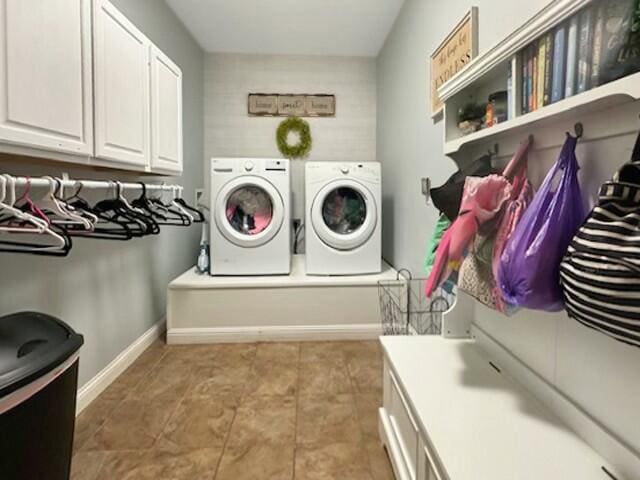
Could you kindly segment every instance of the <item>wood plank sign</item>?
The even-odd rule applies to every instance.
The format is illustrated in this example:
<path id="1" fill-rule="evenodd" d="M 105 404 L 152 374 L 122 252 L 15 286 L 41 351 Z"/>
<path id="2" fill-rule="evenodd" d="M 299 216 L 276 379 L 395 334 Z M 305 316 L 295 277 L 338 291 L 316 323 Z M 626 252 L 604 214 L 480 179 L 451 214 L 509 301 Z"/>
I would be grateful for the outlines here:
<path id="1" fill-rule="evenodd" d="M 478 55 L 478 8 L 473 6 L 464 17 L 438 47 L 431 56 L 431 64 L 430 68 L 431 80 L 430 91 L 432 117 L 439 115 L 444 107 L 437 93 L 439 87 L 468 65 L 473 58 Z"/>
<path id="2" fill-rule="evenodd" d="M 301 95 L 279 95 L 278 98 L 278 116 L 304 116 L 306 112 L 306 105 L 305 96 Z"/>
<path id="3" fill-rule="evenodd" d="M 335 117 L 336 107 L 335 95 L 321 94 L 264 94 L 252 93 L 248 95 L 248 114 L 251 116 L 288 116 L 311 117 Z"/>
<path id="4" fill-rule="evenodd" d="M 249 95 L 248 106 L 249 112 L 254 115 L 277 115 L 278 109 L 278 95 Z"/>

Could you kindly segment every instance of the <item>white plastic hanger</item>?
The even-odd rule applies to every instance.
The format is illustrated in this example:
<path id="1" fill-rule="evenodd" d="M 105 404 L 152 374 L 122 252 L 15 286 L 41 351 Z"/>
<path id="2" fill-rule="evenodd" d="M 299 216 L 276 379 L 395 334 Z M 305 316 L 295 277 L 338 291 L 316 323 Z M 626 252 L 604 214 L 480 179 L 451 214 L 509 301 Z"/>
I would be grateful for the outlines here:
<path id="1" fill-rule="evenodd" d="M 48 223 L 44 220 L 14 207 L 16 199 L 15 188 L 16 179 L 6 174 L 0 176 L 0 212 L 4 212 L 26 223 L 23 225 L 12 225 L 6 226 L 0 225 L 0 232 L 23 233 L 44 233 L 49 227 Z M 7 184 L 9 184 L 9 195 L 7 198 Z"/>
<path id="2" fill-rule="evenodd" d="M 171 205 L 178 209 L 181 213 L 185 215 L 193 224 L 194 218 L 192 214 L 185 209 L 178 203 L 176 201 L 177 198 L 181 198 L 179 197 L 182 187 L 176 185 L 172 187 L 173 199 L 172 197 Z"/>
<path id="3" fill-rule="evenodd" d="M 53 196 L 58 203 L 69 215 L 72 219 L 75 218 L 77 222 L 83 225 L 85 230 L 92 232 L 98 222 L 98 217 L 91 212 L 79 211 L 67 203 L 64 199 L 64 179 L 55 178 L 58 183 L 58 197 Z"/>
<path id="4" fill-rule="evenodd" d="M 52 223 L 60 225 L 81 225 L 85 230 L 90 231 L 94 229 L 94 224 L 83 217 L 75 213 L 56 197 L 55 194 L 57 187 L 62 188 L 62 181 L 49 176 L 44 177 L 49 183 L 49 191 L 42 199 L 37 202 L 38 207 L 43 210 L 47 210 L 53 214 Z"/>
<path id="5" fill-rule="evenodd" d="M 146 214 L 142 209 L 132 206 L 125 197 L 124 194 L 125 187 L 121 182 L 117 181 L 115 183 L 116 187 L 117 197 L 126 207 L 128 209 L 141 214 L 144 215 Z"/>
<path id="6" fill-rule="evenodd" d="M 27 212 L 14 208 L 16 199 L 15 190 L 15 178 L 5 175 L 0 175 L 0 211 L 6 211 L 27 224 L 18 226 L 0 226 L 0 232 L 45 235 L 55 242 L 53 244 L 13 245 L 5 246 L 1 246 L 3 252 L 9 252 L 24 253 L 33 252 L 52 252 L 62 250 L 67 246 L 67 241 L 60 235 L 51 229 L 49 224 L 45 220 Z M 10 196 L 7 203 L 4 203 L 6 196 L 6 186 L 8 182 L 10 185 Z M 30 186 L 28 183 L 27 190 L 27 194 Z M 26 225 L 32 225 L 32 228 Z"/>

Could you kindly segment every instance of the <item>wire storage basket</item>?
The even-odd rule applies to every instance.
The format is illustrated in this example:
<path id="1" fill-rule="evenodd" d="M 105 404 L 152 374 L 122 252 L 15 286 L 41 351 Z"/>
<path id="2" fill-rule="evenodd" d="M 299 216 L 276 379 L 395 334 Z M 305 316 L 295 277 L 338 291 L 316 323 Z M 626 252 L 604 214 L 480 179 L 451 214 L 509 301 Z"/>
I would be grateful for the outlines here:
<path id="1" fill-rule="evenodd" d="M 455 299 L 455 294 L 449 293 L 441 289 L 436 290 L 430 299 L 424 295 L 426 278 L 418 278 L 414 279 L 409 271 L 401 268 L 398 272 L 396 280 L 378 282 L 379 298 L 381 321 L 384 335 L 439 335 L 442 331 L 442 316 L 453 306 Z"/>

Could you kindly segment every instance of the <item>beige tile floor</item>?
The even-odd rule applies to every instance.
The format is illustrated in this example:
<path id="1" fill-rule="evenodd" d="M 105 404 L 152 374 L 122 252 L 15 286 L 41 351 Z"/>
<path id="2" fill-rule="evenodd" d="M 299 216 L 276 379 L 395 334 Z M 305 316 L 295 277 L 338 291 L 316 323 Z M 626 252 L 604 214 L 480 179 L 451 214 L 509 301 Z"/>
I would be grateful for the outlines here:
<path id="1" fill-rule="evenodd" d="M 72 480 L 198 480 L 202 479 L 217 480 L 392 480 L 393 476 L 386 453 L 380 445 L 377 434 L 377 409 L 381 403 L 382 357 L 378 342 L 327 342 L 228 344 L 188 346 L 168 346 L 158 340 L 77 418 Z"/>

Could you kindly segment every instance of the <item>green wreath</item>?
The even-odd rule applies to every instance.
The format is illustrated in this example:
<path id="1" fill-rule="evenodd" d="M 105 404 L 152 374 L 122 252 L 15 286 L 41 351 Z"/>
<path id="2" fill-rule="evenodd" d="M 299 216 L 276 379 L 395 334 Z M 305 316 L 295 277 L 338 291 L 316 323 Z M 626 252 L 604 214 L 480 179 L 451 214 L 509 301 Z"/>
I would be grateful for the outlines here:
<path id="1" fill-rule="evenodd" d="M 292 159 L 306 157 L 310 152 L 312 144 L 312 139 L 308 122 L 298 117 L 293 116 L 283 120 L 278 126 L 276 134 L 276 141 L 279 150 L 284 157 Z M 290 132 L 296 132 L 300 138 L 298 144 L 290 145 L 288 142 L 288 136 Z"/>

